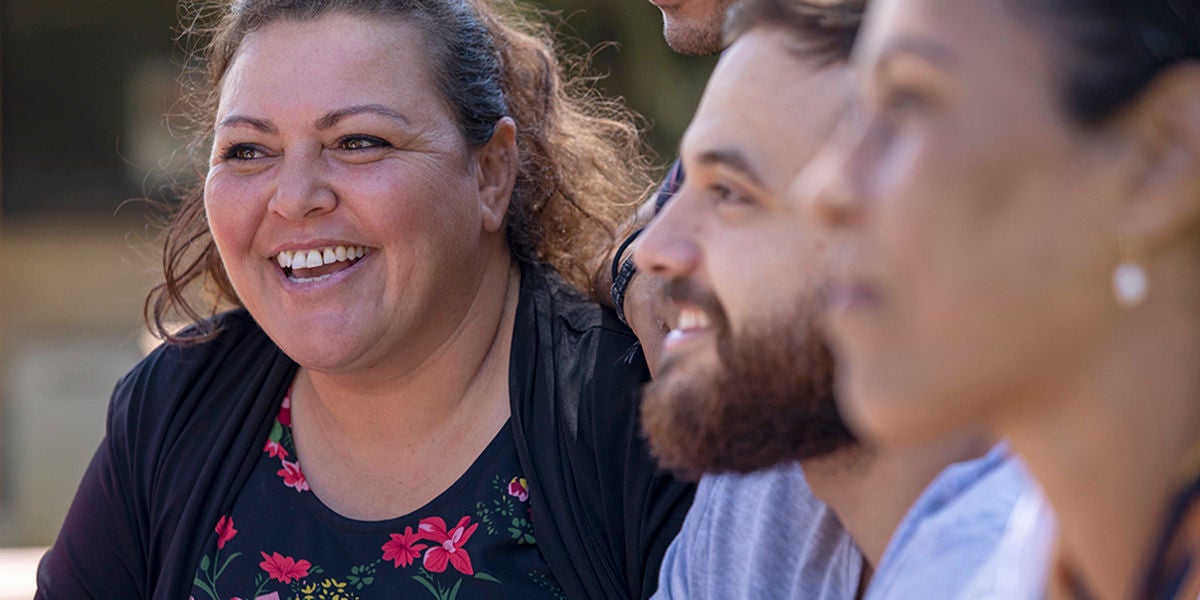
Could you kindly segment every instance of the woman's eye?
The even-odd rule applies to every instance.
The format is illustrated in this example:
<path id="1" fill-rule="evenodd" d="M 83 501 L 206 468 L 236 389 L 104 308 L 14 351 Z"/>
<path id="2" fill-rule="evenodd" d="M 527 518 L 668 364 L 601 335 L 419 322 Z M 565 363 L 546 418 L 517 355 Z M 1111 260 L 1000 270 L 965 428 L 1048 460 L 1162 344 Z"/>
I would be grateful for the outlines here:
<path id="1" fill-rule="evenodd" d="M 245 144 L 232 144 L 222 152 L 222 158 L 228 160 L 246 161 L 260 158 L 264 155 L 261 150 L 251 145 Z"/>
<path id="2" fill-rule="evenodd" d="M 923 109 L 928 106 L 929 102 L 922 94 L 910 89 L 897 89 L 888 93 L 884 100 L 882 109 L 885 116 L 893 121 Z"/>
<path id="3" fill-rule="evenodd" d="M 363 150 L 386 147 L 390 145 L 385 140 L 372 136 L 356 135 L 354 136 L 348 136 L 343 138 L 338 141 L 338 148 L 346 150 Z"/>

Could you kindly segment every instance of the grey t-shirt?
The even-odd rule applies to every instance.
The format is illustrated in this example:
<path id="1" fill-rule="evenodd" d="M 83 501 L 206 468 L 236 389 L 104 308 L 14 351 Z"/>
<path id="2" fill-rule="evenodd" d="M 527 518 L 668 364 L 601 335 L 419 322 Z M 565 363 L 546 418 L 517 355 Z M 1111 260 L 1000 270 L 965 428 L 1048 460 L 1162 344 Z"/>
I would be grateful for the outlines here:
<path id="1" fill-rule="evenodd" d="M 702 478 L 680 533 L 665 554 L 655 600 L 702 599 L 776 600 L 780 599 L 843 600 L 855 598 L 863 563 L 860 552 L 835 515 L 813 496 L 798 465 L 791 464 L 747 475 L 707 475 Z"/>

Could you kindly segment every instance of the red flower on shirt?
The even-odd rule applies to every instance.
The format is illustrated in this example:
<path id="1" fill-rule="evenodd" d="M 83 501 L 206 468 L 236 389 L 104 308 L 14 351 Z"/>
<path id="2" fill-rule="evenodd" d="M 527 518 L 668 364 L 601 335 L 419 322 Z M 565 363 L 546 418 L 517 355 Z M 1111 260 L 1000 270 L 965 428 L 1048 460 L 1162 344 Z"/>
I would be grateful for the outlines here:
<path id="1" fill-rule="evenodd" d="M 270 457 L 278 457 L 285 460 L 289 455 L 285 448 L 277 441 L 269 438 L 264 447 L 263 451 L 268 453 Z"/>
<path id="2" fill-rule="evenodd" d="M 280 410 L 277 416 L 277 419 L 281 425 L 288 427 L 292 426 L 291 417 L 291 403 L 290 398 L 291 390 L 290 387 L 282 402 Z"/>
<path id="3" fill-rule="evenodd" d="M 223 549 L 224 545 L 236 535 L 237 531 L 234 527 L 234 523 L 232 517 L 223 515 L 220 518 L 214 530 L 218 535 L 217 545 L 219 549 Z"/>
<path id="4" fill-rule="evenodd" d="M 411 527 L 406 527 L 403 535 L 399 534 L 390 534 L 391 539 L 382 546 L 383 553 L 382 560 L 393 560 L 396 567 L 413 565 L 414 560 L 421 556 L 421 551 L 429 548 L 427 544 L 414 543 L 424 538 L 413 531 Z"/>
<path id="5" fill-rule="evenodd" d="M 269 556 L 264 552 L 260 552 L 264 559 L 259 566 L 272 578 L 286 584 L 294 580 L 298 580 L 308 576 L 311 563 L 305 559 L 297 561 L 291 557 L 285 557 L 276 552 Z"/>
<path id="6" fill-rule="evenodd" d="M 300 492 L 307 491 L 310 489 L 298 462 L 291 462 L 281 459 L 282 468 L 276 474 L 283 477 L 285 485 L 293 488 Z"/>
<path id="7" fill-rule="evenodd" d="M 469 556 L 463 547 L 478 527 L 478 523 L 468 526 L 470 516 L 464 516 L 453 529 L 447 530 L 445 523 L 440 517 L 432 517 L 420 520 L 418 528 L 423 538 L 438 544 L 427 549 L 423 559 L 423 567 L 432 572 L 445 572 L 448 563 L 461 573 L 469 576 L 475 574 Z"/>
<path id="8" fill-rule="evenodd" d="M 515 477 L 508 483 L 508 494 L 511 496 L 516 497 L 519 501 L 524 502 L 528 499 L 528 492 L 527 483 L 524 478 Z"/>

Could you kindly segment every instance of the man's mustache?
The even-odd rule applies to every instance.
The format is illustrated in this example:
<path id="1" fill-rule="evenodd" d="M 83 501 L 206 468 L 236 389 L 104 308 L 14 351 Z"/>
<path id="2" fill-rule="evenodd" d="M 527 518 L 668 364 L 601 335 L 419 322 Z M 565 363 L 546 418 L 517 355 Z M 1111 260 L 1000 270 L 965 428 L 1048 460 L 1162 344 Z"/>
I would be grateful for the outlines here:
<path id="1" fill-rule="evenodd" d="M 674 304 L 686 304 L 691 305 L 705 312 L 713 322 L 714 327 L 719 330 L 724 328 L 727 323 L 727 317 L 721 304 L 710 290 L 697 284 L 693 280 L 681 278 L 674 278 L 667 281 L 664 287 L 664 294 L 669 301 Z"/>

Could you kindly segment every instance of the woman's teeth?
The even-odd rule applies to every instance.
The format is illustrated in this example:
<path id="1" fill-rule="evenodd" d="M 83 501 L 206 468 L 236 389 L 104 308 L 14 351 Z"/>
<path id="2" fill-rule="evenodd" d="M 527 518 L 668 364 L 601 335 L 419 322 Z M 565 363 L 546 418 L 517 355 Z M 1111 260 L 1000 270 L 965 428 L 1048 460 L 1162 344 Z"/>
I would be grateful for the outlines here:
<path id="1" fill-rule="evenodd" d="M 288 269 L 309 269 L 363 257 L 366 253 L 366 248 L 361 246 L 332 246 L 319 249 L 314 249 L 293 251 L 281 251 L 276 258 L 281 268 Z"/>

